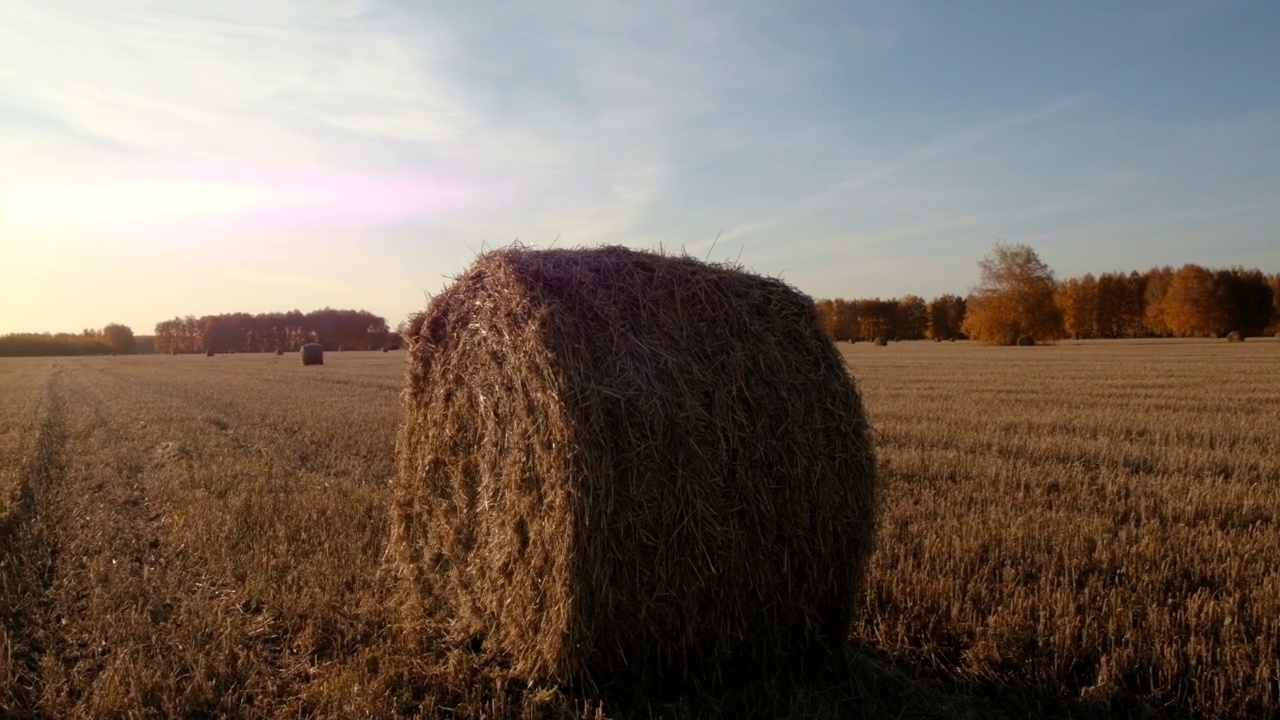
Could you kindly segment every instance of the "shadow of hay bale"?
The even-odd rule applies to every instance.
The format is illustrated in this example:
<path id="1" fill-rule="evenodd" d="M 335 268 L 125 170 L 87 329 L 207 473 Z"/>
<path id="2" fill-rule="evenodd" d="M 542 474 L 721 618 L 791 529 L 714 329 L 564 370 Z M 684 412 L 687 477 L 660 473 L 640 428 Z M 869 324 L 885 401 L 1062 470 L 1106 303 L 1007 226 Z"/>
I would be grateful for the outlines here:
<path id="1" fill-rule="evenodd" d="M 876 477 L 872 444 L 860 396 L 838 351 L 819 329 L 813 301 L 781 281 L 749 274 L 733 267 L 612 247 L 593 250 L 502 250 L 485 254 L 411 322 L 405 421 L 398 440 L 400 470 L 394 481 L 390 550 L 409 634 L 447 626 L 443 643 L 471 649 L 525 681 L 644 687 L 716 685 L 751 672 L 813 666 L 845 644 L 872 544 Z"/>

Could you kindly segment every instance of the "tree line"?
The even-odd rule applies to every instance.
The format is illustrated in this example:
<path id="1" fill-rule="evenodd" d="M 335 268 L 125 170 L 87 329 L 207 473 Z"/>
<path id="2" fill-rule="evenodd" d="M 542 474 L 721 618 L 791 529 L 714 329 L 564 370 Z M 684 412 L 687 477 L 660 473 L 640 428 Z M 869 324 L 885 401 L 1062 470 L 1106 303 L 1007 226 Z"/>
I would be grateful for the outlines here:
<path id="1" fill-rule="evenodd" d="M 326 308 L 306 313 L 297 310 L 254 314 L 244 313 L 177 317 L 157 323 L 154 338 L 155 352 L 170 353 L 293 351 L 308 343 L 318 342 L 327 350 L 368 350 L 399 345 L 399 338 L 392 333 L 385 319 L 368 311 Z"/>
<path id="2" fill-rule="evenodd" d="M 306 313 L 298 311 L 253 314 L 245 313 L 177 317 L 157 323 L 153 336 L 136 336 L 128 326 L 113 322 L 100 330 L 86 329 L 79 333 L 17 333 L 0 336 L 0 357 L 17 357 L 162 353 L 174 353 L 296 351 L 305 343 L 318 342 L 328 350 L 365 350 L 400 347 L 400 335 L 390 329 L 385 319 L 368 311 L 325 308 Z"/>
<path id="3" fill-rule="evenodd" d="M 17 333 L 0 336 L 0 357 L 28 357 L 47 356 L 129 354 L 137 352 L 137 342 L 131 329 L 124 325 L 112 323 L 99 330 L 86 329 L 79 333 Z"/>
<path id="4" fill-rule="evenodd" d="M 1020 337 L 1030 336 L 1038 340 L 1159 337 L 1221 337 L 1233 332 L 1249 337 L 1280 331 L 1280 273 L 1268 275 L 1259 270 L 1240 267 L 1211 269 L 1190 263 L 1175 271 L 1172 267 L 1151 268 L 1145 272 L 1111 272 L 1059 281 L 1030 246 L 998 244 L 979 264 L 980 280 L 968 296 L 944 295 L 927 302 L 912 294 L 899 299 L 823 299 L 816 302 L 821 327 L 833 340 L 912 339 L 943 340 L 969 338 L 993 344 L 1014 344 Z"/>

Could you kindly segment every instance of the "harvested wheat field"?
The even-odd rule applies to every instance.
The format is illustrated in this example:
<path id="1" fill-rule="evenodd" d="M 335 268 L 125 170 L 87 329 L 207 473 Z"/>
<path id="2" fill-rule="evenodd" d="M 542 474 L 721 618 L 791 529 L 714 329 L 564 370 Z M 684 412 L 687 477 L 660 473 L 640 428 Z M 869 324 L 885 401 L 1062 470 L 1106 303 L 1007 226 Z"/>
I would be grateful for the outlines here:
<path id="1" fill-rule="evenodd" d="M 212 363 L 197 355 L 0 360 L 0 716 L 41 718 L 146 717 L 791 717 L 1074 718 L 1115 716 L 1241 718 L 1280 716 L 1280 454 L 1280 339 L 1221 341 L 1108 341 L 1001 348 L 926 342 L 838 345 L 859 384 L 874 436 L 881 477 L 878 535 L 867 584 L 845 655 L 815 678 L 751 677 L 663 697 L 640 696 L 628 688 L 524 681 L 465 646 L 406 644 L 386 553 L 406 357 L 400 353 L 343 352 L 314 367 L 271 354 L 237 353 Z"/>

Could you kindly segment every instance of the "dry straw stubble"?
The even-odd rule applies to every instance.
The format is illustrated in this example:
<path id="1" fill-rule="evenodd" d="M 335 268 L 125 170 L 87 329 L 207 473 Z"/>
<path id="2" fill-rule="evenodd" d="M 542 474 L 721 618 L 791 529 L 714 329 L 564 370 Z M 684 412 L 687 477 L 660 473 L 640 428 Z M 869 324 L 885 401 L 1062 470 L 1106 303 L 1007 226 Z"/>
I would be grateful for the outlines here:
<path id="1" fill-rule="evenodd" d="M 838 352 L 819 330 L 812 300 L 780 281 L 754 276 L 733 267 L 612 247 L 589 250 L 500 250 L 486 254 L 411 322 L 405 420 L 398 443 L 399 472 L 394 482 L 391 547 L 409 626 L 424 634 L 445 626 L 453 642 L 478 642 L 522 678 L 547 681 L 608 677 L 623 669 L 651 678 L 726 674 L 739 664 L 787 663 L 803 651 L 845 642 L 874 534 L 875 459 L 861 398 Z"/>

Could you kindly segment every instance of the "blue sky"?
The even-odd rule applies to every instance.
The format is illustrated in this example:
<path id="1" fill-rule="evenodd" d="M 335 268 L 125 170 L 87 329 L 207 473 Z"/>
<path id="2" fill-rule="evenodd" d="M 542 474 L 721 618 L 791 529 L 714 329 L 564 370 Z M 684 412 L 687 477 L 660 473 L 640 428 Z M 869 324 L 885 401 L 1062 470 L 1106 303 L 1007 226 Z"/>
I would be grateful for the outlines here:
<path id="1" fill-rule="evenodd" d="M 519 240 L 535 247 L 613 244 L 680 250 L 782 277 L 816 298 L 964 294 L 976 279 L 976 262 L 998 240 L 1030 244 L 1061 276 L 1189 262 L 1280 268 L 1280 3 L 1215 0 L 1115 3 L 937 2 L 370 2 L 355 0 L 0 1 L 0 331 L 72 330 L 123 321 L 141 334 L 172 315 L 357 306 L 400 321 L 486 249 Z"/>

